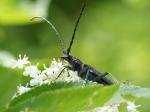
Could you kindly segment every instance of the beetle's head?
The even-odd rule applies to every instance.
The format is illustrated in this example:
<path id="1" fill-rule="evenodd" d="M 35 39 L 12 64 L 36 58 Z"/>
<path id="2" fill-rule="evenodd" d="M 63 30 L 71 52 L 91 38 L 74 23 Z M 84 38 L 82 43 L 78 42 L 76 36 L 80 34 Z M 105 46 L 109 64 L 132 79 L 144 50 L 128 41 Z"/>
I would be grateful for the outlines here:
<path id="1" fill-rule="evenodd" d="M 75 66 L 80 66 L 80 65 L 82 62 L 80 60 L 73 56 L 68 54 L 65 52 L 64 52 L 62 57 L 61 58 L 61 59 L 66 61 L 72 65 L 74 66 L 77 65 Z"/>
<path id="2" fill-rule="evenodd" d="M 75 59 L 76 61 L 76 58 L 71 55 L 67 54 L 67 52 L 63 52 L 63 57 L 62 55 L 61 59 L 66 61 L 71 64 L 71 65 L 76 63 Z"/>
<path id="3" fill-rule="evenodd" d="M 68 54 L 67 53 L 67 52 L 63 52 L 63 56 L 60 57 L 61 59 L 67 61 L 68 63 L 70 59 L 70 55 Z"/>

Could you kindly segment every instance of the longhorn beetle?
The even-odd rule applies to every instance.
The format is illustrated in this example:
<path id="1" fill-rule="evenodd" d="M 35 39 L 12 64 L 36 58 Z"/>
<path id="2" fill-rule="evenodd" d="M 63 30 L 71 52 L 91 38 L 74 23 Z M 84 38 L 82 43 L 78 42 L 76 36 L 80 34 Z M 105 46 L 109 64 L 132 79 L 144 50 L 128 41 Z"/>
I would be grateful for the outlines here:
<path id="1" fill-rule="evenodd" d="M 85 64 L 77 58 L 71 55 L 70 54 L 71 47 L 72 47 L 75 36 L 76 31 L 81 17 L 85 8 L 86 4 L 84 3 L 81 10 L 80 14 L 75 25 L 75 26 L 70 44 L 67 50 L 68 51 L 65 51 L 64 46 L 64 44 L 61 38 L 59 33 L 51 22 L 46 19 L 42 17 L 33 17 L 31 20 L 38 18 L 39 18 L 47 22 L 52 28 L 55 32 L 60 42 L 60 45 L 63 52 L 63 56 L 60 58 L 66 61 L 71 65 L 69 66 L 65 66 L 65 67 L 58 76 L 57 79 L 60 76 L 64 69 L 68 69 L 71 70 L 76 71 L 78 72 L 78 76 L 85 80 L 85 81 L 89 80 L 90 81 L 96 82 L 100 84 L 107 85 L 112 85 L 113 83 L 112 81 L 105 77 L 105 76 L 109 74 L 108 72 L 102 73 L 98 71 L 94 68 L 89 65 Z"/>

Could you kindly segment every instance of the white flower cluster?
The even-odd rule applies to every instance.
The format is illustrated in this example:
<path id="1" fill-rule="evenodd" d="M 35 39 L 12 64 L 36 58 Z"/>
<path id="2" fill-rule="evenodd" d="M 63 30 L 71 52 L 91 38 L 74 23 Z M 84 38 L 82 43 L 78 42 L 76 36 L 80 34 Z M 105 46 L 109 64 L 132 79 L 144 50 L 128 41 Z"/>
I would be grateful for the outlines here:
<path id="1" fill-rule="evenodd" d="M 119 106 L 119 104 L 115 104 L 113 105 L 109 105 L 97 108 L 91 111 L 94 112 L 120 112 L 119 109 L 120 104 Z M 128 112 L 138 112 L 137 108 L 141 106 L 142 105 L 135 105 L 135 103 L 130 101 L 125 102 L 127 103 L 127 109 L 126 107 L 127 111 Z"/>
<path id="2" fill-rule="evenodd" d="M 24 76 L 29 76 L 31 79 L 27 85 L 31 86 L 30 87 L 30 88 L 26 86 L 27 87 L 21 86 L 19 86 L 18 89 L 18 94 L 21 95 L 23 93 L 28 91 L 35 86 L 42 85 L 42 84 L 46 84 L 49 83 L 47 84 L 57 81 L 64 81 L 68 82 L 73 81 L 79 81 L 80 79 L 77 74 L 77 72 L 75 72 L 65 69 L 64 65 L 60 60 L 56 61 L 55 59 L 52 61 L 50 66 L 48 67 L 47 68 L 44 64 L 44 70 L 40 70 L 38 69 L 38 65 L 31 65 L 30 61 L 28 60 L 28 56 L 27 58 L 25 54 L 23 58 L 21 58 L 21 55 L 19 55 L 19 57 L 18 61 L 16 61 L 15 65 L 11 68 L 15 68 L 22 69 L 24 70 L 23 75 Z"/>

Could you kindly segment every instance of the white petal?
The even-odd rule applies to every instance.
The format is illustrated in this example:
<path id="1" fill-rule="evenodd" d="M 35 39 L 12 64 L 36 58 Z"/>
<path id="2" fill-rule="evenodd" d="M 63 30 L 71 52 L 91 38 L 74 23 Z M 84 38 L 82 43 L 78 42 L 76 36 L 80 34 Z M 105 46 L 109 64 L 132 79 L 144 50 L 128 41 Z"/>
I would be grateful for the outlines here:
<path id="1" fill-rule="evenodd" d="M 29 76 L 33 78 L 39 77 L 37 76 L 41 73 L 40 72 L 37 67 L 38 66 L 27 66 L 26 68 L 25 66 L 25 71 L 23 73 L 24 77 L 25 76 L 31 75 Z"/>
<path id="2" fill-rule="evenodd" d="M 30 86 L 35 86 L 39 85 L 39 80 L 35 79 L 31 79 L 33 80 L 30 80 Z"/>
<path id="3" fill-rule="evenodd" d="M 30 90 L 32 88 L 28 88 L 23 86 L 19 86 L 18 89 L 18 94 L 20 95 Z"/>
<path id="4" fill-rule="evenodd" d="M 28 61 L 28 56 L 27 58 L 25 54 L 24 56 L 21 60 L 21 55 L 19 55 L 19 59 L 18 60 L 14 62 L 14 64 L 12 68 L 14 68 L 19 67 L 17 68 L 22 69 L 24 66 L 25 65 L 31 62 Z"/>

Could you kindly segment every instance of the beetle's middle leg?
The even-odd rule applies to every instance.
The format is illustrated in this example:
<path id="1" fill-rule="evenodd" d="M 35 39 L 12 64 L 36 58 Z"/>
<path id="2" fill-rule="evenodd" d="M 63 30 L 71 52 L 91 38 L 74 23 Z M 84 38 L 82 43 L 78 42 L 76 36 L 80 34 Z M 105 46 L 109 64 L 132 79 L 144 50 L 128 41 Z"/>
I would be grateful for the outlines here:
<path id="1" fill-rule="evenodd" d="M 85 77 L 84 81 L 85 79 L 85 87 L 88 83 L 88 81 L 89 73 L 90 69 L 87 69 Z"/>

